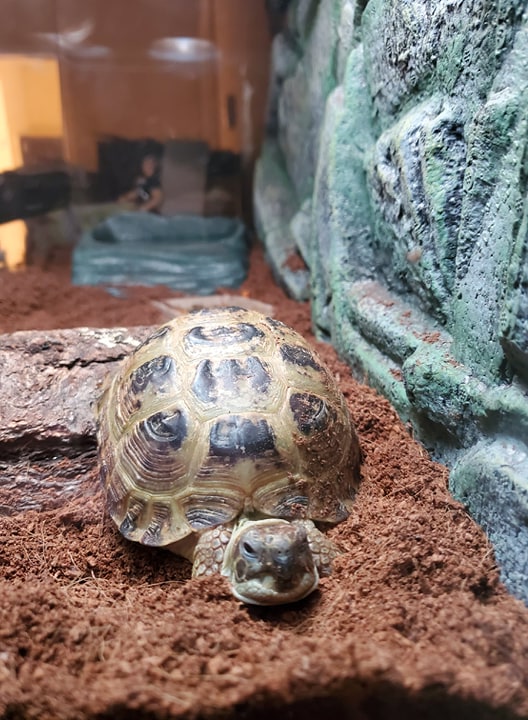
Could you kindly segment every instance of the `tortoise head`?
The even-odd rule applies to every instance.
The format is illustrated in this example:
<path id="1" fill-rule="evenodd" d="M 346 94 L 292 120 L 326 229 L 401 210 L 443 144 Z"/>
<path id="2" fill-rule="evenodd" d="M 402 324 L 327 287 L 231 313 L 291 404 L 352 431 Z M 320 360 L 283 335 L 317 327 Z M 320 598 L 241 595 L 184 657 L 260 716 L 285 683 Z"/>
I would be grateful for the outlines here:
<path id="1" fill-rule="evenodd" d="M 245 603 L 257 605 L 273 605 L 293 602 L 302 599 L 318 587 L 319 577 L 305 528 L 291 523 L 285 520 L 268 519 L 244 522 L 236 528 L 226 549 L 221 573 L 229 579 L 235 597 Z"/>

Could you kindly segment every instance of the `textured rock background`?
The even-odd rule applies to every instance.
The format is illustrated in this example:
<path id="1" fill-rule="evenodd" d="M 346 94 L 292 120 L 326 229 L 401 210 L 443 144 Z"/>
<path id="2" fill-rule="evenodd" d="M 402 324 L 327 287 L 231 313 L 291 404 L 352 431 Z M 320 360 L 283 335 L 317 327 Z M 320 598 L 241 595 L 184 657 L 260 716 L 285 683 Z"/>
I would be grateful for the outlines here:
<path id="1" fill-rule="evenodd" d="M 528 601 L 528 202 L 528 16 L 521 0 L 291 0 L 283 31 L 275 37 L 267 139 L 256 173 L 255 207 L 258 226 L 275 274 L 295 297 L 311 297 L 314 324 L 320 335 L 331 340 L 360 376 L 385 393 L 435 456 L 451 466 L 451 488 L 489 533 L 510 589 Z M 308 270 L 289 262 L 296 252 Z"/>

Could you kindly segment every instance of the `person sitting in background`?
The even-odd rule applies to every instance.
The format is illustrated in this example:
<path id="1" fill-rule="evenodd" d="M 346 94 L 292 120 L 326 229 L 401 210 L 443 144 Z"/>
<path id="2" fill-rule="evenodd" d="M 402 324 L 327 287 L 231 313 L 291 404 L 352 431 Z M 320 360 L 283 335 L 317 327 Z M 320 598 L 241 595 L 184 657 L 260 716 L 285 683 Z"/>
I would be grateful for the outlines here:
<path id="1" fill-rule="evenodd" d="M 155 156 L 151 155 L 147 155 L 142 159 L 141 170 L 141 174 L 137 179 L 133 188 L 119 198 L 119 202 L 126 203 L 132 203 L 135 209 L 141 212 L 159 212 L 162 203 L 163 197 L 161 186 L 159 164 Z"/>

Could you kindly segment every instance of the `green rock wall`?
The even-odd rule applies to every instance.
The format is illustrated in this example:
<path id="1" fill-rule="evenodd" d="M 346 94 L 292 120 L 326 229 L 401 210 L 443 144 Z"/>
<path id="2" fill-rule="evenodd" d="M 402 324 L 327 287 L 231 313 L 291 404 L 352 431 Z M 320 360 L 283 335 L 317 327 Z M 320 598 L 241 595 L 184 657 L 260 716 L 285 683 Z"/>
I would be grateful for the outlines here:
<path id="1" fill-rule="evenodd" d="M 451 488 L 488 532 L 510 589 L 528 602 L 528 18 L 527 3 L 516 0 L 290 0 L 284 29 L 274 40 L 267 137 L 255 177 L 255 215 L 274 273 L 295 298 L 311 298 L 314 326 L 321 337 L 331 340 L 359 375 L 386 395 L 432 453 L 451 467 Z M 288 259 L 294 252 L 303 258 L 307 270 L 292 270 Z"/>

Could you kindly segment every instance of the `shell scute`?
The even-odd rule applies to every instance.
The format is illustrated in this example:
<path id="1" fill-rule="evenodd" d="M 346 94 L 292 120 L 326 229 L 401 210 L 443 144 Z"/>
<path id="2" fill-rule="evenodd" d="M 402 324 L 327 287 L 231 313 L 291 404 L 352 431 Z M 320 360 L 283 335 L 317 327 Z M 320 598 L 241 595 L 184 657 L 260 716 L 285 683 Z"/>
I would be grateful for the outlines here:
<path id="1" fill-rule="evenodd" d="M 308 435 L 326 430 L 336 417 L 336 413 L 334 409 L 330 407 L 324 399 L 316 395 L 304 392 L 302 393 L 295 392 L 290 395 L 289 402 L 295 424 L 303 435 Z"/>
<path id="2" fill-rule="evenodd" d="M 219 344 L 226 345 L 236 345 L 247 344 L 258 339 L 262 339 L 264 334 L 262 330 L 254 325 L 246 322 L 235 322 L 229 325 L 201 325 L 194 327 L 188 331 L 184 339 L 184 345 L 188 351 L 195 351 L 199 348 L 206 348 L 210 349 L 215 347 Z"/>
<path id="3" fill-rule="evenodd" d="M 174 372 L 174 359 L 167 355 L 160 355 L 145 362 L 134 370 L 131 375 L 129 392 L 135 395 L 143 392 L 149 384 L 153 384 L 155 392 L 166 392 L 167 385 L 170 383 L 172 373 Z"/>
<path id="4" fill-rule="evenodd" d="M 134 353 L 138 353 L 146 346 L 151 345 L 155 342 L 165 337 L 171 333 L 172 329 L 170 324 L 165 324 L 158 328 L 153 332 L 142 342 L 135 348 Z"/>
<path id="5" fill-rule="evenodd" d="M 239 415 L 230 415 L 217 420 L 211 428 L 209 439 L 209 456 L 225 459 L 227 463 L 234 464 L 242 460 L 261 458 L 277 454 L 273 429 L 265 418 L 252 419 Z"/>
<path id="6" fill-rule="evenodd" d="M 271 383 L 271 373 L 257 356 L 252 355 L 248 357 L 226 358 L 217 360 L 209 359 L 201 360 L 198 365 L 192 383 L 191 388 L 198 401 L 208 406 L 221 402 L 223 408 L 227 402 L 230 409 L 245 407 L 253 409 L 259 406 L 267 408 L 268 398 L 267 392 Z"/>
<path id="7" fill-rule="evenodd" d="M 186 520 L 193 531 L 198 531 L 229 522 L 235 518 L 239 513 L 239 505 L 231 498 L 222 494 L 215 495 L 191 495 L 183 501 L 183 504 Z"/>
<path id="8" fill-rule="evenodd" d="M 188 425 L 185 413 L 177 407 L 159 411 L 140 422 L 139 428 L 141 433 L 149 440 L 155 443 L 170 445 L 172 450 L 179 450 L 187 435 Z"/>
<path id="9" fill-rule="evenodd" d="M 285 362 L 301 367 L 309 367 L 317 371 L 321 371 L 322 368 L 315 358 L 313 353 L 307 348 L 301 345 L 284 343 L 280 348 L 281 355 Z"/>

